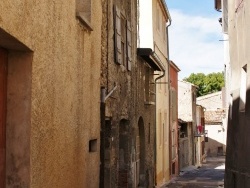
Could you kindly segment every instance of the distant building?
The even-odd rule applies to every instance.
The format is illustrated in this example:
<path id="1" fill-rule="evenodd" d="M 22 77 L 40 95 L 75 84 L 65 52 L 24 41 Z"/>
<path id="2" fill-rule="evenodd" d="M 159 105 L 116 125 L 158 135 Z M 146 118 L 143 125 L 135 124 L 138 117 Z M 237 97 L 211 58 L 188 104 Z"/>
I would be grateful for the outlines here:
<path id="1" fill-rule="evenodd" d="M 205 148 L 205 119 L 204 112 L 205 108 L 203 106 L 199 105 L 197 105 L 196 108 L 196 122 L 197 124 L 195 134 L 195 140 L 194 138 L 195 146 L 195 166 L 202 166 L 202 162 L 204 161 L 206 157 Z"/>
<path id="2" fill-rule="evenodd" d="M 227 126 L 226 119 L 225 97 L 225 91 L 223 87 L 222 91 L 217 92 L 203 96 L 197 98 L 197 104 L 201 105 L 205 107 L 205 131 L 208 138 L 208 140 L 205 145 L 205 148 L 207 156 L 210 156 L 225 155 L 226 151 Z"/>
<path id="3" fill-rule="evenodd" d="M 178 73 L 180 70 L 177 66 L 172 60 L 170 63 L 170 86 L 171 84 L 170 91 L 170 135 L 170 143 L 169 147 L 170 159 L 171 177 L 179 175 L 179 149 L 178 138 L 179 134 L 178 129 Z"/>
<path id="4" fill-rule="evenodd" d="M 181 169 L 190 165 L 195 165 L 195 142 L 194 142 L 197 124 L 196 121 L 196 94 L 197 86 L 191 83 L 183 81 L 178 81 L 178 114 L 180 130 L 179 135 L 179 163 L 180 169 Z"/>

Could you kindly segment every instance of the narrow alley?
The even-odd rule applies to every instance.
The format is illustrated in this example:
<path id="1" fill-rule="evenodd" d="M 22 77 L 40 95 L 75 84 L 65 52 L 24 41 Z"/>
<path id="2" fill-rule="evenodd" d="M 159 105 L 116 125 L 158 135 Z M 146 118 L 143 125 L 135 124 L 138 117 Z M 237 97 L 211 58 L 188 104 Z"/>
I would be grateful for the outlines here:
<path id="1" fill-rule="evenodd" d="M 223 188 L 224 186 L 224 181 L 225 161 L 225 157 L 211 157 L 206 159 L 206 161 L 201 168 L 196 168 L 193 166 L 187 167 L 183 172 L 182 171 L 180 176 L 172 180 L 170 184 L 165 187 L 168 188 Z"/>

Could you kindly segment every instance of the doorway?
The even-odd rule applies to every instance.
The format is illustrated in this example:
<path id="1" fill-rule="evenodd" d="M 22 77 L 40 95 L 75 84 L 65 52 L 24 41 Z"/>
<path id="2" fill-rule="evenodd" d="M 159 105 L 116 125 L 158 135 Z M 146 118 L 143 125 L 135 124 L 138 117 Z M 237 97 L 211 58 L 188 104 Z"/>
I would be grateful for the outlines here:
<path id="1" fill-rule="evenodd" d="M 5 187 L 5 182 L 6 166 L 5 168 L 6 162 L 6 110 L 7 86 L 7 63 L 8 59 L 7 50 L 0 48 L 0 187 Z"/>
<path id="2" fill-rule="evenodd" d="M 145 149 L 145 137 L 144 122 L 142 117 L 140 117 L 138 123 L 138 132 L 136 139 L 136 152 L 137 160 L 136 164 L 137 172 L 137 178 L 140 186 L 145 186 L 146 179 L 145 170 L 145 154 L 146 156 Z"/>
<path id="3" fill-rule="evenodd" d="M 129 154 L 130 156 L 129 149 L 129 121 L 124 119 L 122 119 L 119 124 L 119 170 L 118 183 L 118 187 L 121 188 L 126 188 L 128 187 L 129 165 Z"/>

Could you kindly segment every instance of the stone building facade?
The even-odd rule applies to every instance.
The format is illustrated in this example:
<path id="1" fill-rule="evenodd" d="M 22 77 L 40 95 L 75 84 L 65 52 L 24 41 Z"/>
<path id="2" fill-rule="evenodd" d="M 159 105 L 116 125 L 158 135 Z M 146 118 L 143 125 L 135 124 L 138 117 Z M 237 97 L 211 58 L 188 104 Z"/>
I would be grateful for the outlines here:
<path id="1" fill-rule="evenodd" d="M 154 149 L 155 143 L 155 99 L 154 70 L 162 71 L 162 68 L 157 59 L 150 57 L 151 50 L 137 49 L 138 29 L 138 10 L 137 1 L 126 1 L 112 0 L 103 2 L 102 43 L 102 55 L 101 84 L 104 97 L 103 104 L 101 111 L 102 117 L 103 140 L 104 151 L 101 151 L 101 162 L 103 162 L 100 177 L 103 182 L 101 186 L 106 188 L 121 187 L 152 187 L 154 184 L 155 171 L 154 166 L 155 153 Z"/>
<path id="2" fill-rule="evenodd" d="M 40 188 L 51 187 L 55 188 L 82 187 L 91 187 L 95 188 L 99 186 L 99 169 L 100 117 L 99 102 L 101 54 L 101 37 L 102 7 L 101 0 L 89 1 L 91 0 L 77 1 L 50 0 L 40 1 L 30 0 L 13 2 L 14 1 L 0 1 L 0 65 L 1 69 L 0 110 L 0 187 Z"/>

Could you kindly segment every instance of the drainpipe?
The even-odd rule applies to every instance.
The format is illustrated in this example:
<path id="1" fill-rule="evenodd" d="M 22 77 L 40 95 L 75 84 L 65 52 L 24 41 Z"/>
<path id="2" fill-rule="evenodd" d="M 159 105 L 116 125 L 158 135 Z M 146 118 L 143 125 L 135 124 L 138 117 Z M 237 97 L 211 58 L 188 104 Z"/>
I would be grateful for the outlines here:
<path id="1" fill-rule="evenodd" d="M 169 21 L 169 23 L 166 28 L 167 42 L 167 52 L 168 58 L 167 56 L 168 60 L 167 58 L 168 64 L 168 88 L 169 96 L 168 94 L 169 102 L 168 100 L 169 104 L 168 106 L 169 110 L 168 109 L 169 117 L 168 119 L 169 123 L 169 128 L 171 127 L 170 114 L 171 106 L 170 108 L 171 101 L 170 96 L 171 90 L 170 90 L 171 88 L 170 83 L 171 85 L 170 80 L 170 64 L 169 60 L 170 62 L 169 47 L 169 31 L 168 33 L 169 27 L 170 27 L 172 22 L 170 18 Z M 170 176 L 172 173 L 172 154 L 171 156 L 172 152 L 172 145 L 169 145 L 170 150 L 171 149 L 169 153 L 169 158 L 171 162 L 170 164 L 169 162 L 170 168 L 169 168 L 170 170 Z M 170 135 L 171 133 L 171 131 L 173 130 L 169 130 Z M 169 142 L 170 144 L 170 139 Z M 177 130 L 176 131 L 177 133 Z"/>
<path id="2" fill-rule="evenodd" d="M 100 135 L 100 168 L 100 173 L 99 188 L 104 188 L 104 183 L 105 165 L 104 167 L 105 163 L 105 103 L 106 91 L 105 87 L 101 87 L 101 96 L 100 113 L 101 126 Z"/>
<path id="3" fill-rule="evenodd" d="M 106 110 L 105 112 L 106 106 L 105 101 L 107 97 L 106 94 L 106 90 L 104 86 L 102 86 L 101 89 L 101 94 L 100 99 L 101 97 L 100 110 L 100 119 L 101 123 L 100 138 L 100 161 L 99 180 L 99 188 L 104 188 L 105 178 L 105 133 L 105 118 Z M 107 41 L 106 43 L 107 49 L 109 48 L 109 0 L 107 0 L 106 10 L 107 12 L 107 19 L 106 17 L 107 25 Z M 108 91 L 109 85 L 109 55 L 107 50 L 106 55 L 107 69 L 106 79 L 107 89 Z"/>
<path id="4" fill-rule="evenodd" d="M 105 102 L 117 88 L 117 86 L 115 82 L 114 88 L 107 94 L 106 95 L 106 91 L 105 87 L 101 87 L 101 94 L 100 115 L 101 122 L 100 139 L 100 163 L 101 161 L 100 168 L 100 172 L 99 188 L 104 188 L 105 163 L 105 128 L 105 110 L 106 104 Z"/>

